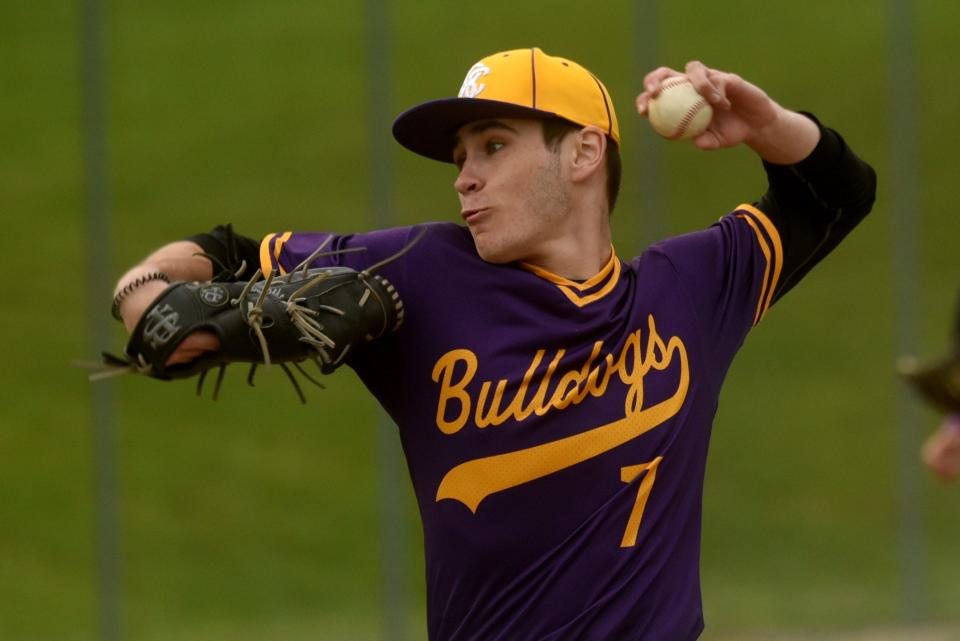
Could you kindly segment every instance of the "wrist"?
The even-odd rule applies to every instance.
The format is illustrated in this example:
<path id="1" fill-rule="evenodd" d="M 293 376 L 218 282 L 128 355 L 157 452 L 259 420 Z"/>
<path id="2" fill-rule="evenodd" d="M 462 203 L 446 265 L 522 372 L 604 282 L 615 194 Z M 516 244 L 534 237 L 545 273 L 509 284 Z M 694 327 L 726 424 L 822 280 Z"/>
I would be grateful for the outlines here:
<path id="1" fill-rule="evenodd" d="M 765 161 L 773 164 L 788 165 L 799 163 L 812 153 L 820 139 L 820 129 L 814 121 L 800 113 L 788 110 L 776 104 L 776 117 L 768 124 L 754 132 L 745 142 L 752 149 Z"/>
<path id="2" fill-rule="evenodd" d="M 142 299 L 145 294 L 154 293 L 166 288 L 170 281 L 169 277 L 164 273 L 158 270 L 148 270 L 136 275 L 128 274 L 122 282 L 126 282 L 121 287 L 119 284 L 113 299 L 111 310 L 113 317 L 126 323 L 126 316 L 122 316 L 122 308 L 133 298 Z"/>

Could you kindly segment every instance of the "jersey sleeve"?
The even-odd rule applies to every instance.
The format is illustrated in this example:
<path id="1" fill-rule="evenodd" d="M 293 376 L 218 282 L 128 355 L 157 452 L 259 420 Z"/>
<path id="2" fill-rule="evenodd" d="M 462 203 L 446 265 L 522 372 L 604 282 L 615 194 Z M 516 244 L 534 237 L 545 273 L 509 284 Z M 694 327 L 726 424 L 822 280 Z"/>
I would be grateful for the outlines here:
<path id="1" fill-rule="evenodd" d="M 309 267 L 342 266 L 360 271 L 376 266 L 376 271 L 387 279 L 402 292 L 405 288 L 407 262 L 403 260 L 388 260 L 401 252 L 416 239 L 419 232 L 417 227 L 400 227 L 369 232 L 340 235 L 332 232 L 279 232 L 267 234 L 260 242 L 258 260 L 260 269 L 265 273 L 272 270 L 282 275 L 294 270 L 310 258 Z"/>
<path id="2" fill-rule="evenodd" d="M 742 343 L 749 329 L 764 319 L 783 276 L 784 250 L 778 229 L 764 212 L 752 205 L 743 204 L 707 229 L 675 237 L 653 246 L 650 250 L 668 260 L 682 290 L 677 296 L 686 296 L 701 328 L 704 342 L 716 352 L 728 353 L 731 358 Z"/>
<path id="3" fill-rule="evenodd" d="M 345 266 L 360 271 L 374 266 L 404 250 L 421 233 L 413 227 L 401 227 L 362 233 L 340 234 L 332 232 L 280 232 L 267 234 L 260 241 L 234 232 L 230 223 L 184 239 L 197 243 L 213 266 L 215 281 L 250 280 L 258 269 L 264 274 L 272 270 L 281 275 L 293 270 L 312 256 L 308 267 Z M 398 286 L 405 272 L 389 261 L 376 270 Z"/>
<path id="4" fill-rule="evenodd" d="M 395 287 L 403 305 L 403 322 L 397 330 L 355 349 L 345 361 L 357 374 L 373 395 L 398 424 L 412 411 L 409 407 L 425 402 L 419 377 L 405 375 L 416 368 L 434 340 L 438 318 L 450 318 L 448 325 L 458 322 L 457 314 L 449 311 L 451 293 L 461 291 L 461 281 L 481 264 L 468 229 L 451 223 L 429 222 L 413 226 L 344 235 L 327 232 L 280 232 L 267 234 L 260 243 L 260 265 L 263 269 L 289 273 L 320 249 L 320 253 L 309 263 L 314 267 L 343 266 L 358 270 L 373 269 Z"/>

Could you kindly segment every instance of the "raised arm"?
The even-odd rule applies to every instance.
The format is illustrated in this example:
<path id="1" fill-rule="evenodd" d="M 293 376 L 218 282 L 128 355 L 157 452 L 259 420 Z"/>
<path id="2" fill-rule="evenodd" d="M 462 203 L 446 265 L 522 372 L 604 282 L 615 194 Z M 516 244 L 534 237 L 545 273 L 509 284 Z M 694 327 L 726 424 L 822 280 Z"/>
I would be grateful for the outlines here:
<path id="1" fill-rule="evenodd" d="M 838 133 L 821 125 L 812 115 L 785 109 L 758 87 L 735 74 L 708 68 L 699 61 L 686 64 L 685 74 L 700 94 L 712 104 L 713 116 L 708 128 L 692 142 L 701 150 L 713 150 L 745 144 L 758 154 L 768 177 L 769 189 L 754 205 L 765 214 L 777 229 L 783 250 L 782 272 L 772 296 L 773 303 L 784 295 L 841 241 L 871 210 L 876 194 L 876 175 L 872 168 L 853 153 Z M 663 66 L 644 78 L 645 91 L 636 98 L 640 115 L 647 115 L 650 99 L 657 94 L 664 79 L 682 73 Z"/>

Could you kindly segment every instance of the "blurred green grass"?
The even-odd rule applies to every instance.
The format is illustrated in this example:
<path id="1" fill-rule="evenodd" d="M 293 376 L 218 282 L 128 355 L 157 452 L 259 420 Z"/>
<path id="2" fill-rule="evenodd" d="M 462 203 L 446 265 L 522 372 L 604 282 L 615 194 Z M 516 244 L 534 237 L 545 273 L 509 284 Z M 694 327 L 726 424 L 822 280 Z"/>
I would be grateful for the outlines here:
<path id="1" fill-rule="evenodd" d="M 0 370 L 0 639 L 85 641 L 96 637 L 92 449 L 88 383 L 69 363 L 106 346 L 88 344 L 87 306 L 106 310 L 110 301 L 88 296 L 84 273 L 89 253 L 107 251 L 116 274 L 161 243 L 229 221 L 249 236 L 286 228 L 352 230 L 370 228 L 369 137 L 389 136 L 389 121 L 369 130 L 366 115 L 369 83 L 387 83 L 394 114 L 417 101 L 454 92 L 469 64 L 488 52 L 533 44 L 581 61 L 604 79 L 616 100 L 629 156 L 647 130 L 630 111 L 639 84 L 635 42 L 652 28 L 623 0 L 591 5 L 563 0 L 547 4 L 402 2 L 390 5 L 392 58 L 389 78 L 366 78 L 367 41 L 362 3 L 184 1 L 107 2 L 109 140 L 113 218 L 110 237 L 88 244 L 83 234 L 78 6 L 40 0 L 0 5 L 0 202 L 13 274 L 0 301 L 7 366 Z M 888 16 L 873 2 L 785 4 L 735 0 L 725 3 L 662 3 L 662 63 L 677 67 L 695 57 L 750 77 L 787 106 L 811 110 L 836 127 L 881 173 L 881 193 L 875 212 L 831 258 L 774 308 L 748 341 L 729 376 L 715 428 L 704 505 L 703 586 L 709 635 L 753 628 L 847 628 L 899 620 L 897 527 L 893 267 L 889 199 Z M 193 396 L 191 384 L 125 380 L 114 383 L 119 405 L 124 628 L 130 639 L 374 639 L 380 624 L 375 408 L 353 374 L 341 372 L 303 409 L 281 376 L 264 376 L 250 392 L 234 370 L 217 404 Z M 923 191 L 917 208 L 922 244 L 922 288 L 916 293 L 924 356 L 943 348 L 959 282 L 954 246 L 960 231 L 955 199 L 958 95 L 947 81 L 957 46 L 951 4 L 917 2 L 919 143 Z M 764 189 L 757 161 L 743 150 L 703 155 L 683 145 L 663 144 L 667 229 L 672 233 L 702 226 Z M 959 489 L 926 482 L 924 488 L 931 619 L 960 620 Z M 455 207 L 450 168 L 418 159 L 394 146 L 398 223 L 451 218 Z M 615 221 L 619 254 L 630 255 L 646 212 L 629 164 Z M 422 635 L 422 560 L 414 502 L 405 488 L 414 635 Z M 924 412 L 917 438 L 934 427 L 936 416 Z"/>

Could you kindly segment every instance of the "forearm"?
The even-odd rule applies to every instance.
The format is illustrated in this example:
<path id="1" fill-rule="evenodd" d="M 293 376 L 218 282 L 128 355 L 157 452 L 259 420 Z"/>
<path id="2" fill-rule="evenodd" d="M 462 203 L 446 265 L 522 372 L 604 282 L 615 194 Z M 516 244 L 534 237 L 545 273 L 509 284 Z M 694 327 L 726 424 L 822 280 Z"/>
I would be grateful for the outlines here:
<path id="1" fill-rule="evenodd" d="M 209 280 L 212 276 L 212 266 L 210 260 L 200 255 L 203 250 L 196 242 L 184 240 L 174 242 L 164 246 L 152 253 L 141 262 L 127 271 L 119 280 L 115 289 L 115 293 L 127 283 L 144 274 L 154 271 L 158 271 L 165 274 L 172 280 Z"/>
<path id="2" fill-rule="evenodd" d="M 136 280 L 158 272 L 171 281 L 198 281 L 209 280 L 214 272 L 210 260 L 197 254 L 203 250 L 197 243 L 190 241 L 177 241 L 164 246 L 152 253 L 140 263 L 130 269 L 118 280 L 114 292 L 114 296 Z M 119 313 L 128 330 L 133 328 L 148 305 L 166 288 L 167 284 L 161 280 L 152 280 L 137 287 L 124 296 L 119 306 Z"/>
<path id="3" fill-rule="evenodd" d="M 778 299 L 789 290 L 815 265 L 833 249 L 870 211 L 876 195 L 876 176 L 872 168 L 855 154 L 836 131 L 823 128 L 810 116 L 797 114 L 818 130 L 818 143 L 800 162 L 784 165 L 765 161 L 764 166 L 769 182 L 769 190 L 756 204 L 772 221 L 779 231 L 784 253 L 783 271 L 774 298 Z"/>

